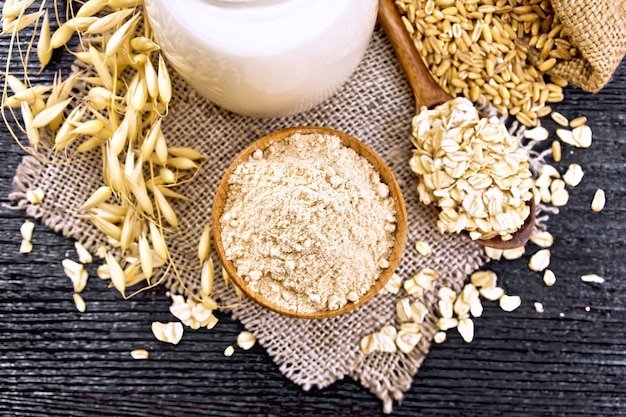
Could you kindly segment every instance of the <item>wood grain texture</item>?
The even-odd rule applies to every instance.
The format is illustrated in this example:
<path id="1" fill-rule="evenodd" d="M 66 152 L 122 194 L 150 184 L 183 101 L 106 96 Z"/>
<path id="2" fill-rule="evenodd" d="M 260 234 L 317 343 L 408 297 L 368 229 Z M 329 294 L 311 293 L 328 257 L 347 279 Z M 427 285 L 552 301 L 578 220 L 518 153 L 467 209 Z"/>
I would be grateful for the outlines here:
<path id="1" fill-rule="evenodd" d="M 71 282 L 62 272 L 61 259 L 74 252 L 73 243 L 37 223 L 32 254 L 18 255 L 19 229 L 25 214 L 3 208 L 0 212 L 0 416 L 336 416 L 380 416 L 380 401 L 348 377 L 326 389 L 305 392 L 282 376 L 261 346 L 224 358 L 223 349 L 234 343 L 243 326 L 223 314 L 214 331 L 187 332 L 178 347 L 160 343 L 151 335 L 150 322 L 171 320 L 163 289 L 145 293 L 127 302 L 102 282 L 92 277 L 84 294 L 88 311 L 80 315 L 73 306 Z M 565 101 L 553 107 L 570 118 L 585 114 L 595 135 L 592 149 L 566 151 L 558 169 L 563 173 L 570 162 L 580 163 L 586 172 L 582 183 L 571 191 L 570 203 L 548 222 L 555 237 L 551 267 L 558 278 L 555 287 L 545 288 L 540 275 L 527 270 L 528 254 L 522 260 L 492 263 L 508 293 L 522 295 L 523 306 L 509 314 L 487 301 L 484 316 L 476 321 L 476 338 L 468 345 L 453 330 L 444 344 L 434 346 L 401 405 L 395 405 L 394 416 L 498 416 L 538 416 L 553 415 L 586 416 L 626 415 L 626 180 L 626 64 L 622 64 L 611 83 L 596 96 L 568 87 Z M 13 174 L 23 154 L 2 127 L 0 134 L 0 202 L 7 203 Z M 600 214 L 590 211 L 591 196 L 598 187 L 606 190 L 607 206 Z M 583 283 L 579 277 L 585 273 L 597 273 L 607 279 L 603 285 Z M 150 360 L 132 360 L 128 352 L 139 347 L 150 351 Z M 6 37 L 0 40 L 0 62 L 6 61 Z M 545 313 L 537 313 L 532 306 L 535 300 L 544 303 Z"/>

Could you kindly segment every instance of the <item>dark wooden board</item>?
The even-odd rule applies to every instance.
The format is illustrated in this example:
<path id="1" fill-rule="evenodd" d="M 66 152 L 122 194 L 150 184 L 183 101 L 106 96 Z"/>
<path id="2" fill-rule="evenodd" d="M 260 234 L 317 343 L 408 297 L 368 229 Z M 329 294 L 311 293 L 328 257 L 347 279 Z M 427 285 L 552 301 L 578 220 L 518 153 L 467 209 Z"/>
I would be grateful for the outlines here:
<path id="1" fill-rule="evenodd" d="M 89 310 L 82 315 L 75 310 L 70 281 L 62 272 L 61 260 L 74 251 L 72 242 L 37 223 L 32 254 L 19 255 L 20 228 L 25 213 L 0 208 L 0 416 L 181 416 L 192 415 L 233 416 L 250 415 L 371 416 L 381 414 L 380 401 L 348 377 L 326 389 L 305 392 L 281 375 L 262 346 L 225 358 L 223 351 L 243 328 L 227 316 L 220 316 L 220 322 L 213 331 L 187 332 L 178 347 L 159 343 L 149 329 L 153 320 L 169 321 L 168 302 L 163 290 L 154 290 L 124 302 L 100 280 L 92 278 L 84 295 Z M 570 162 L 580 163 L 585 171 L 584 181 L 571 192 L 570 203 L 548 222 L 555 237 L 551 267 L 557 275 L 557 285 L 547 289 L 539 275 L 527 269 L 528 254 L 522 260 L 492 263 L 508 293 L 521 295 L 524 304 L 515 312 L 506 313 L 487 301 L 484 316 L 476 321 L 476 339 L 468 345 L 452 330 L 445 344 L 434 346 L 402 404 L 394 406 L 394 416 L 428 416 L 560 415 L 579 416 L 626 415 L 626 179 L 626 64 L 622 64 L 612 82 L 599 94 L 593 95 L 568 87 L 565 101 L 553 107 L 570 118 L 586 114 L 595 136 L 592 148 L 567 151 L 558 167 L 562 173 Z M 1 126 L 0 133 L 0 202 L 7 203 L 13 176 L 23 154 Z M 593 213 L 589 207 L 595 188 L 606 189 L 607 205 L 602 213 Z M 607 278 L 604 284 L 583 283 L 579 275 L 594 272 Z M 128 353 L 137 347 L 151 351 L 149 361 L 133 360 Z M 0 39 L 0 62 L 6 62 L 7 38 Z M 544 303 L 545 313 L 539 313 L 532 307 L 535 300 Z"/>

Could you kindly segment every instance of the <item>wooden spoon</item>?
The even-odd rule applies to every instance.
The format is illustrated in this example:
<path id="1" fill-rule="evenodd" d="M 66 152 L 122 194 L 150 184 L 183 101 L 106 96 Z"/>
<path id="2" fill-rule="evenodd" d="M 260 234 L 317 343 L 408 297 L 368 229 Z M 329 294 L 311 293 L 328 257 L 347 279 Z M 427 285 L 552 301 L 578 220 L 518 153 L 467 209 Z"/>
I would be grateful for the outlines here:
<path id="1" fill-rule="evenodd" d="M 417 114 L 422 107 L 433 108 L 454 98 L 445 92 L 434 79 L 419 53 L 403 23 L 393 0 L 379 0 L 378 19 L 391 44 L 402 67 L 414 96 L 416 112 Z M 529 239 L 534 227 L 535 219 L 535 209 L 534 198 L 528 202 L 530 209 L 530 213 L 521 228 L 514 233 L 512 239 L 504 241 L 499 237 L 477 240 L 480 244 L 500 249 L 509 249 L 523 246 Z"/>
<path id="2" fill-rule="evenodd" d="M 392 172 L 380 156 L 362 142 L 347 133 L 323 127 L 311 126 L 289 128 L 271 133 L 254 142 L 236 157 L 224 174 L 217 189 L 212 210 L 212 226 L 214 245 L 220 261 L 232 280 L 250 299 L 271 310 L 291 317 L 315 319 L 332 317 L 348 312 L 362 305 L 375 296 L 384 286 L 393 274 L 401 259 L 407 241 L 407 215 L 401 190 Z M 280 141 L 297 133 L 329 135 L 338 136 L 343 145 L 351 148 L 371 163 L 379 174 L 383 182 L 389 187 L 390 195 L 393 199 L 396 211 L 396 221 L 395 240 L 389 260 L 389 266 L 382 271 L 378 279 L 366 294 L 362 295 L 357 302 L 349 302 L 337 310 L 327 310 L 308 313 L 297 312 L 280 307 L 259 293 L 252 290 L 242 278 L 238 276 L 237 270 L 233 264 L 226 256 L 221 233 L 221 221 L 228 192 L 228 180 L 236 166 L 245 161 L 258 149 L 263 150 L 273 143 Z"/>

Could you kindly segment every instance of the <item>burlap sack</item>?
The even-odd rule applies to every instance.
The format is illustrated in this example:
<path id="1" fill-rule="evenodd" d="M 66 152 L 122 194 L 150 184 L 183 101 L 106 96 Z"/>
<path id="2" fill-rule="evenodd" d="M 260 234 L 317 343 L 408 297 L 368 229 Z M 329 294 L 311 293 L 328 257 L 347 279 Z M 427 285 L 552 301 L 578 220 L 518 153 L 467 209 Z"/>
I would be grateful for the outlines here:
<path id="1" fill-rule="evenodd" d="M 626 0 L 552 0 L 552 5 L 557 16 L 565 26 L 572 44 L 578 48 L 581 56 L 570 61 L 559 62 L 549 73 L 563 77 L 588 92 L 597 92 L 607 84 L 626 53 Z"/>

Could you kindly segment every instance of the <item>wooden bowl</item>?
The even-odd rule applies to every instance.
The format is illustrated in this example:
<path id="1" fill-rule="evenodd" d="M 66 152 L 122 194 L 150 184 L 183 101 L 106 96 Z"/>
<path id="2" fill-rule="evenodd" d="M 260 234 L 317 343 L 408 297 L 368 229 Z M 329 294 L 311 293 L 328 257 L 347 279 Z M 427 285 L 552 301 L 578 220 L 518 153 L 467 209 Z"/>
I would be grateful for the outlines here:
<path id="1" fill-rule="evenodd" d="M 217 189 L 214 201 L 212 215 L 212 226 L 215 249 L 223 266 L 234 283 L 251 299 L 266 308 L 291 317 L 315 319 L 332 317 L 348 312 L 364 304 L 377 294 L 384 286 L 394 272 L 400 261 L 407 240 L 407 215 L 402 193 L 391 171 L 382 159 L 370 148 L 352 136 L 329 128 L 319 127 L 303 126 L 290 128 L 271 133 L 254 142 L 238 155 L 228 168 L 223 176 Z M 383 270 L 380 276 L 367 293 L 360 297 L 357 302 L 349 302 L 341 308 L 334 310 L 327 310 L 308 313 L 301 313 L 279 307 L 274 304 L 260 294 L 251 290 L 244 280 L 237 275 L 236 269 L 231 261 L 226 258 L 221 233 L 220 223 L 228 190 L 228 180 L 235 167 L 249 158 L 253 152 L 259 149 L 263 150 L 273 143 L 280 141 L 297 133 L 332 135 L 339 137 L 344 146 L 350 147 L 372 164 L 380 175 L 383 182 L 389 187 L 390 195 L 394 200 L 396 212 L 396 220 L 395 241 L 389 260 L 389 267 Z"/>

